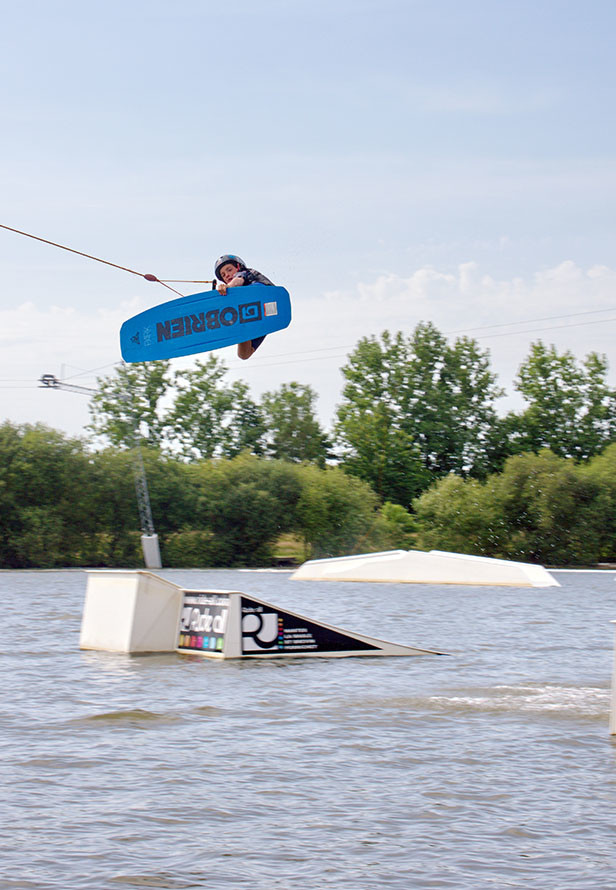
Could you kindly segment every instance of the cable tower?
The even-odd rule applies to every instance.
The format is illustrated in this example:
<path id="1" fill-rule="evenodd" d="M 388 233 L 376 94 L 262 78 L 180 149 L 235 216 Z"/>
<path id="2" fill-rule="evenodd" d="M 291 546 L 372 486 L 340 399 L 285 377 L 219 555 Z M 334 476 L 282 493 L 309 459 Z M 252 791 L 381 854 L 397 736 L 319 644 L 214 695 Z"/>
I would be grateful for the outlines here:
<path id="1" fill-rule="evenodd" d="M 145 564 L 147 568 L 162 568 L 158 540 L 154 525 L 144 462 L 139 442 L 137 424 L 131 427 L 131 438 L 130 449 L 133 459 L 133 470 L 138 510 L 142 535 L 142 546 Z M 91 395 L 96 394 L 97 390 L 59 380 L 54 374 L 43 374 L 39 380 L 41 388 L 68 391 Z M 124 397 L 126 402 L 130 401 L 130 396 L 127 392 Z"/>

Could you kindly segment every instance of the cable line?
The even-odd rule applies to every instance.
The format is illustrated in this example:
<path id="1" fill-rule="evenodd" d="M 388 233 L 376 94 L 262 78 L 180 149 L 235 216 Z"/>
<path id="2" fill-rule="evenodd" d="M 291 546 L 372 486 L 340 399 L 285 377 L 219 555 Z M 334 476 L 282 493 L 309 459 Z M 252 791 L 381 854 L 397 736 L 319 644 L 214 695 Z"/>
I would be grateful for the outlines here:
<path id="1" fill-rule="evenodd" d="M 151 273 L 141 273 L 129 268 L 86 253 L 44 238 L 17 229 L 0 223 L 0 228 L 4 229 L 23 236 L 78 255 L 86 258 L 141 277 L 148 281 L 158 283 L 180 296 L 184 296 L 167 282 L 181 283 L 182 280 L 162 280 Z M 184 283 L 213 283 L 213 281 L 193 281 Z"/>
<path id="2" fill-rule="evenodd" d="M 530 329 L 519 331 L 507 331 L 499 333 L 487 334 L 481 335 L 476 339 L 485 339 L 494 337 L 513 336 L 521 334 L 526 334 L 558 330 L 575 327 L 586 326 L 599 323 L 616 321 L 616 317 L 612 318 L 600 319 L 570 324 Z"/>
<path id="3" fill-rule="evenodd" d="M 530 323 L 576 317 L 593 314 L 597 314 L 614 311 L 616 307 L 608 307 L 605 309 L 589 310 L 581 312 L 564 314 L 562 315 L 542 317 L 515 322 L 515 321 L 510 322 L 479 326 L 468 328 L 455 330 L 446 332 L 448 334 L 454 334 L 470 332 L 478 330 L 482 330 L 519 325 Z"/>

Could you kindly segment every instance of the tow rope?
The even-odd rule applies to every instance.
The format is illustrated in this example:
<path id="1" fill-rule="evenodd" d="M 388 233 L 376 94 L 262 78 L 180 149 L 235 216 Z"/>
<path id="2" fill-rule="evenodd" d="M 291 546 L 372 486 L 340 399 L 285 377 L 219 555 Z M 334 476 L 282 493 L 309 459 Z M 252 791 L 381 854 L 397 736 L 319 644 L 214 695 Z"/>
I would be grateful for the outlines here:
<path id="1" fill-rule="evenodd" d="M 12 232 L 67 251 L 97 262 L 125 271 L 143 278 L 148 281 L 158 283 L 162 285 L 180 296 L 185 296 L 171 286 L 169 282 L 176 283 L 205 283 L 215 285 L 215 280 L 160 279 L 151 273 L 141 273 L 134 270 L 111 262 L 58 243 L 52 241 L 17 229 L 6 225 L 0 224 L 0 228 L 7 230 Z"/>

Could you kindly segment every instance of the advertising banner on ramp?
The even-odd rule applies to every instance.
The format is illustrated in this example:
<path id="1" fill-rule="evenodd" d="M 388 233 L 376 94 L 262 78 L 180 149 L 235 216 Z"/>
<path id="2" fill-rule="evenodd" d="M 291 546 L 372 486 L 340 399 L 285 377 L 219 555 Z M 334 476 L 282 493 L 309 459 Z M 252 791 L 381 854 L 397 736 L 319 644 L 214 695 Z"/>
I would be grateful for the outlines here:
<path id="1" fill-rule="evenodd" d="M 305 619 L 293 614 L 243 596 L 241 600 L 242 654 L 246 656 L 269 653 L 288 654 L 313 654 L 323 652 L 335 653 L 352 651 L 357 652 L 373 650 L 379 648 L 354 636 Z"/>
<path id="2" fill-rule="evenodd" d="M 227 628 L 229 605 L 229 596 L 224 594 L 188 592 L 184 596 L 183 606 L 180 618 L 180 626 L 178 646 L 179 650 L 189 650 L 203 652 L 217 652 L 222 654 L 224 650 L 225 635 Z"/>

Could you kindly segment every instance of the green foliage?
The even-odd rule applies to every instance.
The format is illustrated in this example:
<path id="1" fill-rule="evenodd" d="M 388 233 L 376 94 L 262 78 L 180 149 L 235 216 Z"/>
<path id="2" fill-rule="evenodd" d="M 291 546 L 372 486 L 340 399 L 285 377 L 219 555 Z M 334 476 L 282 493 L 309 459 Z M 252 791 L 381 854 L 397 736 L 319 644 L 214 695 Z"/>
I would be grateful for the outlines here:
<path id="1" fill-rule="evenodd" d="M 106 565 L 119 566 L 130 566 L 139 564 L 140 537 L 138 509 L 135 489 L 133 456 L 130 452 L 113 449 L 107 449 L 94 455 L 92 460 L 93 478 L 93 489 L 92 506 L 97 518 L 97 531 L 102 535 L 100 560 Z"/>
<path id="2" fill-rule="evenodd" d="M 509 458 L 495 488 L 498 509 L 508 533 L 503 549 L 510 558 L 544 563 L 559 564 L 565 562 L 583 563 L 593 559 L 594 546 L 578 523 L 579 515 L 592 497 L 592 492 L 572 460 L 560 458 L 546 449 L 538 454 L 527 454 Z"/>
<path id="3" fill-rule="evenodd" d="M 249 394 L 248 384 L 240 380 L 228 386 L 224 381 L 227 370 L 225 363 L 213 354 L 204 361 L 197 361 L 193 368 L 179 371 L 170 379 L 168 361 L 120 366 L 111 377 L 99 379 L 99 389 L 90 403 L 91 422 L 88 428 L 99 437 L 118 447 L 130 448 L 138 442 L 192 460 L 221 456 L 232 457 L 247 449 L 259 455 L 262 451 L 261 441 L 264 431 L 260 410 Z"/>
<path id="4" fill-rule="evenodd" d="M 142 448 L 142 455 L 147 481 L 152 513 L 157 532 L 163 536 L 182 528 L 189 528 L 193 525 L 197 504 L 198 494 L 191 482 L 190 469 L 182 462 L 158 451 Z M 136 499 L 133 494 L 131 506 L 136 511 Z M 135 512 L 132 519 L 134 524 L 137 513 Z M 134 489 L 134 472 L 133 470 L 132 481 Z M 131 464 L 134 459 L 131 454 Z"/>
<path id="5" fill-rule="evenodd" d="M 133 452 L 114 449 L 107 449 L 93 455 L 91 460 L 93 489 L 92 507 L 96 514 L 98 527 L 103 533 L 101 557 L 105 564 L 120 565 L 140 564 L 141 560 L 139 517 L 135 485 L 135 461 Z M 142 449 L 143 462 L 145 469 L 152 512 L 156 531 L 162 538 L 193 521 L 198 494 L 190 484 L 188 469 L 185 465 L 154 450 Z"/>
<path id="6" fill-rule="evenodd" d="M 575 520 L 575 527 L 578 531 L 577 536 L 585 548 L 585 562 L 616 562 L 616 443 L 610 445 L 601 453 L 577 469 L 578 475 L 586 487 L 587 496 L 584 502 L 578 505 Z M 571 526 L 571 517 L 566 523 Z"/>
<path id="7" fill-rule="evenodd" d="M 541 341 L 532 344 L 530 354 L 520 368 L 515 385 L 530 406 L 519 415 L 513 414 L 510 420 L 516 441 L 516 451 L 539 451 L 543 448 L 549 448 L 559 456 L 585 460 L 597 454 L 610 442 L 616 438 L 616 391 L 607 386 L 606 379 L 608 365 L 606 357 L 592 352 L 579 364 L 570 352 L 559 354 L 553 345 L 548 348 Z"/>
<path id="8" fill-rule="evenodd" d="M 296 508 L 300 495 L 300 483 L 295 469 L 283 461 L 264 461 L 248 454 L 244 454 L 230 460 L 215 460 L 203 462 L 191 468 L 192 480 L 198 491 L 195 525 L 209 530 L 216 537 L 220 565 L 240 565 L 266 563 L 272 559 L 272 546 L 279 535 L 293 528 Z"/>
<path id="9" fill-rule="evenodd" d="M 473 479 L 467 479 L 451 474 L 439 480 L 413 504 L 419 532 L 418 541 L 420 549 L 439 549 L 453 552 L 495 556 L 501 544 L 500 518 L 496 509 L 490 486 Z"/>
<path id="10" fill-rule="evenodd" d="M 235 381 L 229 389 L 231 400 L 231 406 L 226 418 L 223 442 L 221 448 L 221 455 L 231 458 L 247 451 L 255 455 L 260 455 L 264 453 L 263 442 L 266 426 L 261 407 L 256 404 L 249 395 L 249 386 L 243 381 Z"/>
<path id="11" fill-rule="evenodd" d="M 20 522 L 11 539 L 11 548 L 13 552 L 13 563 L 18 566 L 36 566 L 42 568 L 52 568 L 56 563 L 58 553 L 61 548 L 64 529 L 61 518 L 47 507 L 27 506 L 20 511 Z"/>
<path id="12" fill-rule="evenodd" d="M 419 447 L 424 465 L 434 477 L 453 472 L 464 475 L 480 475 L 483 471 L 486 438 L 496 417 L 494 403 L 504 392 L 495 384 L 496 378 L 489 366 L 489 353 L 480 350 L 475 341 L 465 337 L 459 338 L 450 346 L 446 339 L 431 323 L 418 324 L 409 342 L 409 361 L 404 376 L 402 408 L 406 418 L 407 430 Z"/>
<path id="13" fill-rule="evenodd" d="M 595 561 L 598 555 L 597 543 L 588 533 L 588 514 L 596 514 L 597 487 L 590 478 L 591 471 L 576 466 L 573 461 L 561 458 L 546 450 L 537 455 L 531 453 L 508 458 L 502 473 L 492 475 L 483 483 L 470 479 L 465 480 L 453 475 L 441 480 L 415 502 L 420 545 L 426 549 L 433 548 L 546 564 L 587 564 Z"/>
<path id="14" fill-rule="evenodd" d="M 383 332 L 380 344 L 374 337 L 362 339 L 350 357 L 347 365 L 342 369 L 346 382 L 343 391 L 343 401 L 338 409 L 336 432 L 338 436 L 344 466 L 349 473 L 369 483 L 381 498 L 406 504 L 429 483 L 429 476 L 424 470 L 419 449 L 405 425 L 405 419 L 399 399 L 403 383 L 403 370 L 407 361 L 407 350 L 401 333 L 392 339 L 388 332 Z"/>
<path id="15" fill-rule="evenodd" d="M 408 340 L 400 332 L 394 337 L 384 331 L 380 342 L 373 337 L 361 340 L 343 370 L 346 381 L 336 429 L 341 441 L 344 466 L 352 473 L 369 482 L 381 497 L 406 506 L 437 477 L 454 471 L 460 474 L 485 475 L 487 464 L 486 447 L 496 415 L 493 402 L 503 393 L 495 384 L 495 375 L 490 371 L 488 354 L 480 351 L 474 341 L 462 337 L 451 346 L 432 324 L 420 324 Z"/>
<path id="16" fill-rule="evenodd" d="M 95 528 L 95 517 L 91 509 L 90 494 L 91 467 L 89 457 L 81 440 L 67 438 L 43 425 L 13 425 L 5 422 L 0 428 L 0 565 L 11 567 L 27 567 L 33 565 L 48 567 L 59 564 L 73 565 L 74 554 L 83 549 L 84 539 Z"/>
<path id="17" fill-rule="evenodd" d="M 204 530 L 186 529 L 169 534 L 163 537 L 161 543 L 161 559 L 164 565 L 172 566 L 178 568 L 188 568 L 208 566 L 224 566 L 233 564 L 234 558 L 233 551 L 227 542 L 218 540 L 211 532 Z"/>
<path id="18" fill-rule="evenodd" d="M 292 382 L 283 385 L 276 391 L 264 393 L 261 400 L 261 409 L 266 437 L 265 451 L 268 457 L 296 462 L 313 462 L 323 467 L 329 455 L 330 444 L 315 415 L 316 392 L 309 386 Z"/>
<path id="19" fill-rule="evenodd" d="M 238 565 L 270 563 L 274 544 L 283 532 L 305 532 L 306 541 L 320 552 L 350 553 L 374 522 L 377 498 L 368 486 L 336 469 L 322 470 L 313 465 L 299 466 L 283 460 L 263 460 L 245 453 L 232 459 L 217 459 L 188 464 L 150 449 L 142 449 L 153 515 L 166 565 Z M 45 427 L 18 427 L 7 424 L 0 427 L 0 567 L 43 567 L 81 565 L 136 566 L 142 563 L 132 452 L 112 447 L 90 455 L 83 444 Z"/>
<path id="20" fill-rule="evenodd" d="M 102 382 L 91 404 L 91 431 L 113 446 L 93 452 L 87 443 L 42 426 L 0 425 L 0 567 L 135 566 L 142 563 L 132 447 L 140 441 L 154 519 L 166 565 L 240 565 L 268 563 L 281 533 L 303 540 L 306 556 L 331 556 L 382 549 L 434 548 L 552 564 L 585 564 L 616 559 L 616 391 L 607 386 L 607 359 L 592 353 L 580 362 L 538 342 L 522 365 L 515 384 L 529 406 L 522 412 L 497 418 L 493 404 L 500 394 L 487 355 L 466 337 L 450 344 L 432 324 L 419 324 L 410 337 L 389 334 L 361 339 L 343 370 L 345 381 L 336 427 L 341 467 L 327 467 L 330 444 L 315 415 L 315 391 L 294 381 L 264 395 L 257 405 L 244 381 L 226 383 L 226 365 L 213 355 L 170 378 L 168 362 L 123 366 Z"/>
<path id="21" fill-rule="evenodd" d="M 389 533 L 390 539 L 390 545 L 393 548 L 406 549 L 412 547 L 414 540 L 417 526 L 415 518 L 399 505 L 388 502 L 384 503 L 380 511 L 381 517 Z"/>
<path id="22" fill-rule="evenodd" d="M 113 375 L 98 380 L 98 390 L 92 398 L 89 406 L 91 419 L 88 429 L 97 436 L 106 439 L 114 446 L 131 447 L 141 441 L 153 448 L 160 448 L 164 440 L 165 424 L 161 416 L 160 403 L 171 386 L 168 360 L 119 366 Z"/>
<path id="23" fill-rule="evenodd" d="M 263 433 L 263 425 L 258 408 L 249 395 L 247 385 L 240 381 L 229 387 L 223 382 L 227 369 L 226 364 L 214 355 L 209 355 L 205 361 L 196 361 L 194 368 L 176 373 L 175 381 L 177 393 L 172 407 L 167 416 L 167 424 L 174 443 L 174 447 L 186 460 L 201 460 L 218 456 L 231 457 L 246 449 L 260 451 L 259 441 Z"/>
<path id="24" fill-rule="evenodd" d="M 298 475 L 301 482 L 301 493 L 297 507 L 297 524 L 304 536 L 307 557 L 323 557 L 345 555 L 355 551 L 359 541 L 368 534 L 374 525 L 378 499 L 368 484 L 344 473 L 341 469 L 332 467 L 320 469 L 315 466 L 305 465 L 298 469 Z"/>
<path id="25" fill-rule="evenodd" d="M 41 425 L 19 427 L 4 423 L 0 428 L 0 566 L 16 568 L 31 567 L 106 565 L 140 565 L 142 561 L 138 512 L 136 500 L 133 457 L 130 452 L 110 449 L 90 455 L 83 443 Z M 158 531 L 164 534 L 191 520 L 197 493 L 185 485 L 186 467 L 154 452 L 145 451 L 144 456 L 153 510 Z"/>
<path id="26" fill-rule="evenodd" d="M 377 514 L 372 526 L 366 534 L 360 538 L 355 546 L 355 552 L 369 552 L 399 549 L 408 550 L 416 547 L 417 525 L 415 517 L 408 513 L 401 505 L 385 502 Z"/>

